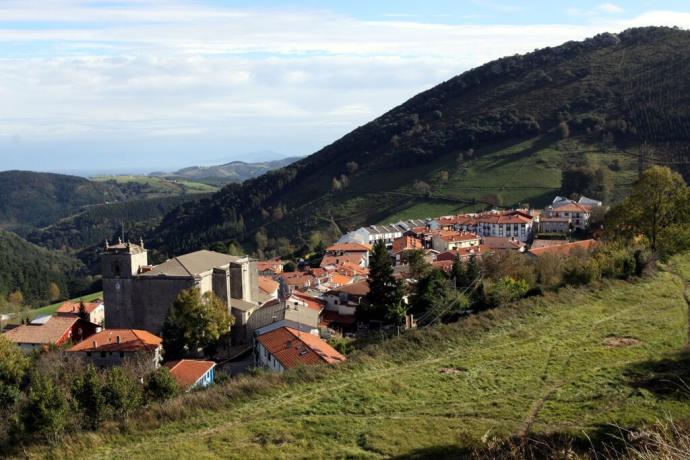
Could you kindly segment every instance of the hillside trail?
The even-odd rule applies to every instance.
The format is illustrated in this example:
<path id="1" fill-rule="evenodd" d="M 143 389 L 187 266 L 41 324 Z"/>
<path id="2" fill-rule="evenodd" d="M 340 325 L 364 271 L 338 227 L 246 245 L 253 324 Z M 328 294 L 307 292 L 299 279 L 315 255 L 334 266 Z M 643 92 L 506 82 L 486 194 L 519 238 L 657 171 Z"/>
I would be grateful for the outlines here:
<path id="1" fill-rule="evenodd" d="M 687 341 L 686 348 L 690 348 L 690 283 L 686 277 L 676 268 L 671 265 L 669 265 L 667 269 L 661 269 L 661 271 L 665 271 L 670 274 L 679 279 L 682 284 L 683 288 L 683 297 L 686 303 L 687 309 L 688 318 L 687 331 Z"/>

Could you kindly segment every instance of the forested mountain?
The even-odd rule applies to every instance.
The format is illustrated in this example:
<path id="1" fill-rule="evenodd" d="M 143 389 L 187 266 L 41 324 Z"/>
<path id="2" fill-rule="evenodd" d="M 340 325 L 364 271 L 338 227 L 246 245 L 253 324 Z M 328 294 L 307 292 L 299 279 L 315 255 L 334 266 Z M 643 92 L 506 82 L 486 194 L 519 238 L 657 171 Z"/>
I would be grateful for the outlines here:
<path id="1" fill-rule="evenodd" d="M 157 245 L 173 254 L 221 241 L 234 241 L 261 248 L 286 247 L 284 236 L 300 246 L 317 230 L 335 233 L 395 216 L 522 202 L 541 204 L 560 191 L 561 173 L 566 167 L 604 167 L 614 174 L 612 197 L 634 179 L 641 151 L 646 161 L 670 164 L 688 177 L 687 158 L 690 130 L 690 31 L 654 27 L 631 29 L 617 35 L 605 33 L 586 40 L 496 60 L 462 74 L 420 94 L 305 159 L 242 184 L 231 184 L 200 204 L 182 206 L 168 215 L 155 234 Z"/>
<path id="2" fill-rule="evenodd" d="M 65 298 L 71 295 L 78 295 L 91 290 L 90 279 L 85 272 L 84 265 L 75 258 L 42 248 L 27 242 L 15 234 L 0 230 L 0 304 L 10 292 L 20 291 L 26 304 L 36 306 L 47 304 L 50 300 L 49 287 L 51 283 L 55 283 L 60 291 L 60 297 Z"/>
<path id="3" fill-rule="evenodd" d="M 60 218 L 71 214 L 83 206 L 110 201 L 118 201 L 126 199 L 126 194 L 118 187 L 111 184 L 96 183 L 80 177 L 47 173 L 40 173 L 24 171 L 2 171 L 0 175 L 0 228 L 8 228 L 21 231 L 26 229 L 48 225 Z"/>
<path id="4" fill-rule="evenodd" d="M 90 206 L 72 216 L 62 219 L 51 225 L 31 232 L 27 236 L 27 240 L 44 247 L 62 250 L 80 250 L 96 245 L 100 246 L 106 238 L 112 240 L 123 231 L 131 238 L 138 238 L 157 227 L 164 215 L 181 204 L 207 197 L 205 193 L 167 197 L 137 200 Z"/>
<path id="5" fill-rule="evenodd" d="M 248 163 L 241 161 L 235 161 L 221 165 L 205 167 L 190 167 L 179 170 L 173 173 L 152 173 L 151 176 L 158 176 L 173 179 L 189 179 L 204 183 L 216 185 L 224 185 L 230 183 L 240 183 L 244 181 L 261 175 L 269 171 L 286 166 L 300 159 L 302 157 L 291 157 L 272 161 Z"/>
<path id="6" fill-rule="evenodd" d="M 214 189 L 205 185 L 198 190 L 184 184 L 170 183 L 162 179 L 154 179 L 148 182 L 137 181 L 111 180 L 94 181 L 85 178 L 67 175 L 21 171 L 1 171 L 0 176 L 0 229 L 11 230 L 24 236 L 33 230 L 51 225 L 59 220 L 82 212 L 90 206 L 152 198 L 163 198 Z"/>

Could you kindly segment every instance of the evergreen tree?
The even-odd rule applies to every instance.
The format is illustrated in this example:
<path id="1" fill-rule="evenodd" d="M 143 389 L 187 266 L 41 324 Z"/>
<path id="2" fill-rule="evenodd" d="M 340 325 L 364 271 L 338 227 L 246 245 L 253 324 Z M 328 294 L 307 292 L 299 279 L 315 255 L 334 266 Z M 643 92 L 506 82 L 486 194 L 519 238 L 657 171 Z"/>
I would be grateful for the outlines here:
<path id="1" fill-rule="evenodd" d="M 55 440 L 62 432 L 66 424 L 67 402 L 63 392 L 48 375 L 36 371 L 32 377 L 27 393 L 27 398 L 22 413 L 22 421 L 27 432 L 40 434 L 49 440 Z"/>
<path id="2" fill-rule="evenodd" d="M 81 412 L 82 422 L 86 428 L 93 429 L 97 429 L 105 416 L 106 402 L 102 389 L 102 384 L 99 376 L 94 366 L 90 363 L 83 373 L 77 376 L 73 384 L 72 391 L 72 395 L 77 407 L 78 411 Z"/>
<path id="3" fill-rule="evenodd" d="M 469 258 L 466 269 L 466 278 L 468 281 L 468 285 L 476 280 L 476 278 L 480 275 L 481 271 L 475 255 L 473 253 Z"/>
<path id="4" fill-rule="evenodd" d="M 377 241 L 373 248 L 369 263 L 369 292 L 366 297 L 368 308 L 358 309 L 360 316 L 366 320 L 383 320 L 387 315 L 388 308 L 397 308 L 403 298 L 402 287 L 399 281 L 396 280 L 393 275 L 393 269 L 388 251 L 383 241 Z"/>
<path id="5" fill-rule="evenodd" d="M 105 399 L 112 410 L 113 414 L 123 417 L 126 421 L 133 411 L 140 407 L 143 399 L 142 388 L 134 376 L 129 374 L 121 367 L 114 367 L 108 371 L 103 391 Z"/>

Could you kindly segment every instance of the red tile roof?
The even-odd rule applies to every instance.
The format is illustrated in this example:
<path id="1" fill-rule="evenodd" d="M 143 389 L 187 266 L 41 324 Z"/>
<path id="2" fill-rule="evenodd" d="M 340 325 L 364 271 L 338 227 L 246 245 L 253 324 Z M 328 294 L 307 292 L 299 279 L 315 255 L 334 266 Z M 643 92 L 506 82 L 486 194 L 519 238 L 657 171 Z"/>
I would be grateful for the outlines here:
<path id="1" fill-rule="evenodd" d="M 78 315 L 80 310 L 80 302 L 65 301 L 56 311 L 56 314 L 61 315 Z M 98 301 L 94 302 L 84 302 L 85 311 L 88 315 L 94 312 L 98 307 L 102 305 L 102 301 Z"/>
<path id="2" fill-rule="evenodd" d="M 352 254 L 334 255 L 325 255 L 322 260 L 320 265 L 322 268 L 330 265 L 337 266 L 341 264 L 348 263 L 352 264 L 359 265 L 363 258 L 362 253 L 350 253 Z"/>
<path id="3" fill-rule="evenodd" d="M 356 296 L 366 296 L 369 292 L 369 285 L 367 280 L 339 287 L 331 290 L 330 292 L 345 293 Z"/>
<path id="4" fill-rule="evenodd" d="M 587 213 L 591 212 L 592 207 L 591 206 L 574 203 L 571 203 L 553 208 L 549 208 L 547 212 L 578 212 Z"/>
<path id="5" fill-rule="evenodd" d="M 511 250 L 516 250 L 520 248 L 526 244 L 521 241 L 506 237 L 496 237 L 486 236 L 482 238 L 482 243 L 491 249 L 496 250 L 502 250 L 506 249 Z"/>
<path id="6" fill-rule="evenodd" d="M 96 334 L 70 348 L 70 352 L 95 351 L 120 351 L 127 352 L 157 349 L 162 343 L 162 339 L 144 330 L 126 329 L 107 329 Z"/>
<path id="7" fill-rule="evenodd" d="M 286 327 L 282 327 L 261 335 L 257 339 L 264 347 L 285 369 L 290 369 L 302 365 L 310 365 L 322 363 L 332 364 L 345 361 L 347 359 L 327 343 L 318 337 L 308 333 L 301 333 L 294 329 Z"/>
<path id="8" fill-rule="evenodd" d="M 273 294 L 277 291 L 279 287 L 279 283 L 268 277 L 264 276 L 258 276 L 258 286 L 260 290 L 268 294 Z"/>
<path id="9" fill-rule="evenodd" d="M 392 253 L 395 254 L 407 250 L 423 249 L 423 243 L 418 239 L 414 237 L 405 235 L 400 237 L 393 240 L 392 247 Z"/>
<path id="10" fill-rule="evenodd" d="M 280 260 L 271 260 L 267 261 L 257 261 L 257 271 L 262 272 L 269 270 L 275 273 L 280 273 L 283 268 L 283 262 Z"/>
<path id="11" fill-rule="evenodd" d="M 53 316 L 45 324 L 27 324 L 19 326 L 4 333 L 4 337 L 13 342 L 20 344 L 42 344 L 46 345 L 51 344 L 60 344 L 70 338 L 65 337 L 77 321 L 81 321 L 78 317 L 70 316 Z"/>
<path id="12" fill-rule="evenodd" d="M 597 244 L 596 240 L 591 239 L 565 244 L 537 248 L 527 251 L 531 254 L 538 257 L 549 254 L 564 256 L 570 255 L 574 251 L 578 250 L 587 251 L 593 250 Z"/>
<path id="13" fill-rule="evenodd" d="M 191 387 L 195 384 L 210 370 L 216 366 L 216 362 L 210 361 L 184 359 L 165 363 L 165 365 L 176 380 L 179 386 L 186 389 Z"/>
<path id="14" fill-rule="evenodd" d="M 371 246 L 367 244 L 353 243 L 337 243 L 333 245 L 326 248 L 326 252 L 368 252 L 372 250 Z"/>
<path id="15" fill-rule="evenodd" d="M 336 273 L 330 276 L 331 283 L 336 284 L 340 286 L 350 284 L 352 281 L 352 277 L 340 274 Z"/>
<path id="16" fill-rule="evenodd" d="M 480 238 L 479 236 L 473 233 L 467 232 L 440 231 L 438 236 L 444 240 L 450 242 L 459 242 L 466 241 L 479 240 Z"/>
<path id="17" fill-rule="evenodd" d="M 464 248 L 460 248 L 456 250 L 446 251 L 441 253 L 436 256 L 436 260 L 440 261 L 447 260 L 454 261 L 458 257 L 464 259 L 469 257 L 474 254 L 475 256 L 480 257 L 483 255 L 488 254 L 492 252 L 491 248 L 485 245 L 476 246 Z"/>

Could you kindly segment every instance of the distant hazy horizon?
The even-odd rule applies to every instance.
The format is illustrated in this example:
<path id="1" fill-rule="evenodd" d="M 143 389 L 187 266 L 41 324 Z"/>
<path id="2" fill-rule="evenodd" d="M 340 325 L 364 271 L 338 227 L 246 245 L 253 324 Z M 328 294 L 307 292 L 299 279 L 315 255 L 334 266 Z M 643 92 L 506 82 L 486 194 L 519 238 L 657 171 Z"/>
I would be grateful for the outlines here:
<path id="1" fill-rule="evenodd" d="M 384 0 L 376 2 L 313 0 L 279 2 L 275 0 L 54 0 L 43 2 L 5 0 L 0 5 L 0 168 L 51 171 L 156 171 L 238 160 L 255 161 L 250 152 L 269 150 L 288 156 L 311 154 L 418 93 L 469 69 L 500 57 L 641 25 L 690 25 L 687 1 L 680 0 L 611 2 L 586 0 L 565 3 L 542 0 L 434 0 L 423 2 Z"/>

